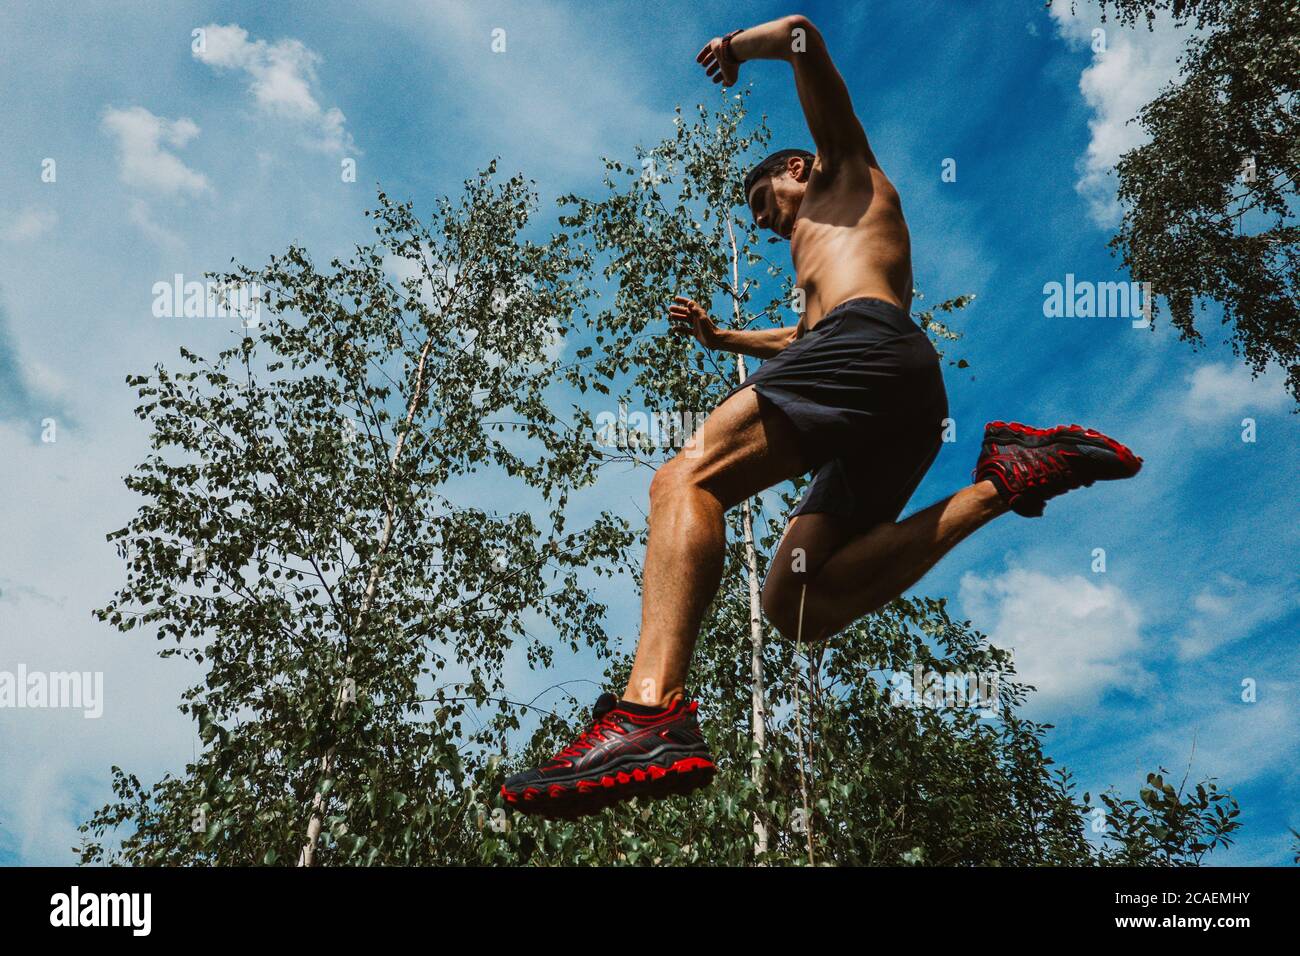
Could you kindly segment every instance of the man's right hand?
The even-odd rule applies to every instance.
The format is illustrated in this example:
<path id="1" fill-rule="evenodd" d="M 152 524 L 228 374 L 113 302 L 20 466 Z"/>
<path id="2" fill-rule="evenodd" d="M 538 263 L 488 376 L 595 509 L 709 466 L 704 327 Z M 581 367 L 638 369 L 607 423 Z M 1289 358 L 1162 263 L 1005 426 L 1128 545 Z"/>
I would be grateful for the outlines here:
<path id="1" fill-rule="evenodd" d="M 715 84 L 719 83 L 729 88 L 735 85 L 738 77 L 740 62 L 729 50 L 721 37 L 715 37 L 705 44 L 695 58 Z"/>
<path id="2" fill-rule="evenodd" d="M 670 329 L 679 336 L 693 338 L 706 348 L 713 349 L 720 348 L 721 333 L 707 312 L 692 299 L 675 295 L 673 304 L 669 306 Z"/>

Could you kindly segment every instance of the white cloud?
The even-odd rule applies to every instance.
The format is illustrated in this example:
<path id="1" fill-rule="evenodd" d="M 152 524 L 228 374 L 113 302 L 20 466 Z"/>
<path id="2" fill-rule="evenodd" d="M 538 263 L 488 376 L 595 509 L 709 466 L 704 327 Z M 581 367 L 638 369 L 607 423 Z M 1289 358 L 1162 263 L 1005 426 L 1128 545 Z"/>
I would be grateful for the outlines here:
<path id="1" fill-rule="evenodd" d="M 35 207 L 27 207 L 0 230 L 0 239 L 11 242 L 21 242 L 38 238 L 52 230 L 57 223 L 58 217 L 54 211 Z"/>
<path id="2" fill-rule="evenodd" d="M 203 48 L 193 51 L 194 58 L 218 70 L 229 69 L 243 71 L 249 78 L 249 88 L 259 109 L 268 115 L 289 120 L 313 131 L 312 145 L 326 152 L 356 152 L 356 147 L 345 127 L 345 115 L 337 108 L 323 108 L 314 90 L 317 83 L 316 67 L 321 57 L 296 39 L 285 39 L 269 44 L 264 40 L 250 40 L 248 32 L 236 24 L 224 25 L 210 24 L 201 29 L 205 31 Z"/>
<path id="3" fill-rule="evenodd" d="M 108 108 L 102 117 L 102 129 L 116 139 L 119 156 L 119 176 L 125 184 L 167 195 L 185 194 L 198 195 L 209 191 L 210 186 L 206 176 L 191 169 L 167 147 L 178 149 L 183 147 L 198 134 L 200 128 L 191 120 L 184 117 L 174 121 L 157 116 L 139 105 L 125 109 Z"/>
<path id="4" fill-rule="evenodd" d="M 1237 363 L 1204 364 L 1187 376 L 1188 388 L 1183 401 L 1183 409 L 1186 416 L 1196 422 L 1210 422 L 1249 413 L 1255 414 L 1280 410 L 1287 405 L 1289 396 L 1279 376 L 1269 374 L 1255 378 L 1247 366 Z"/>
<path id="5" fill-rule="evenodd" d="M 144 234 L 158 245 L 174 251 L 184 245 L 182 238 L 176 233 L 157 222 L 148 204 L 136 198 L 131 202 L 128 212 L 128 217 Z"/>
<path id="6" fill-rule="evenodd" d="M 1297 603 L 1292 587 L 1270 588 L 1258 582 L 1251 585 L 1220 571 L 1211 583 L 1201 590 L 1191 602 L 1196 613 L 1189 620 L 1186 631 L 1177 640 L 1179 657 L 1184 660 L 1203 658 L 1214 651 L 1251 633 L 1260 625 L 1281 615 Z"/>
<path id="7" fill-rule="evenodd" d="M 1171 81 L 1179 75 L 1177 59 L 1193 30 L 1174 26 L 1168 14 L 1163 12 L 1156 17 L 1153 30 L 1148 31 L 1144 22 L 1137 29 L 1121 27 L 1113 18 L 1103 25 L 1095 0 L 1053 0 L 1050 12 L 1060 36 L 1070 42 L 1094 48 L 1094 30 L 1103 30 L 1104 49 L 1093 54 L 1093 62 L 1081 73 L 1079 88 L 1094 115 L 1088 124 L 1091 136 L 1085 154 L 1080 161 L 1080 177 L 1075 188 L 1088 202 L 1092 219 L 1102 226 L 1113 226 L 1121 216 L 1112 169 L 1123 153 L 1146 142 L 1147 137 L 1138 123 L 1129 121 Z"/>
<path id="8" fill-rule="evenodd" d="M 1263 775 L 1278 773 L 1290 778 L 1296 776 L 1295 741 L 1300 738 L 1300 710 L 1295 705 L 1297 688 L 1295 683 L 1260 681 L 1260 696 L 1257 702 L 1247 703 L 1237 700 L 1224 706 L 1199 708 L 1176 723 L 1160 727 L 1133 747 L 1153 769 L 1158 764 L 1176 772 L 1188 772 L 1190 781 L 1195 782 L 1203 776 L 1216 776 L 1224 787 L 1237 788 Z"/>
<path id="9" fill-rule="evenodd" d="M 1013 567 L 1003 574 L 986 578 L 967 572 L 960 582 L 960 599 L 965 615 L 977 622 L 996 646 L 1014 649 L 1018 676 L 1038 689 L 1030 703 L 1060 710 L 1082 710 L 1097 702 L 1106 690 L 1120 686 L 1132 691 L 1150 682 L 1150 677 L 1133 658 L 1140 646 L 1140 614 L 1136 605 L 1116 585 L 1099 585 L 1076 574 L 1057 577 Z"/>
<path id="10" fill-rule="evenodd" d="M 13 498 L 3 517 L 8 549 L 0 558 L 0 668 L 13 673 L 21 663 L 31 672 L 86 672 L 103 674 L 103 714 L 87 720 L 79 708 L 40 709 L 0 707 L 0 840 L 24 863 L 69 865 L 76 859 L 69 849 L 78 842 L 77 824 L 108 797 L 109 766 L 117 763 L 149 784 L 193 755 L 193 724 L 175 710 L 182 690 L 198 675 L 198 669 L 182 661 L 158 659 L 154 640 L 122 636 L 92 617 L 89 609 L 103 605 L 123 580 L 122 563 L 104 537 L 106 531 L 120 526 L 138 503 L 119 479 L 142 452 L 136 437 L 111 426 L 127 416 L 81 415 L 83 426 L 60 427 L 56 443 L 36 441 L 31 427 L 0 423 L 0 481 Z M 111 404 L 98 395 L 86 403 Z"/>

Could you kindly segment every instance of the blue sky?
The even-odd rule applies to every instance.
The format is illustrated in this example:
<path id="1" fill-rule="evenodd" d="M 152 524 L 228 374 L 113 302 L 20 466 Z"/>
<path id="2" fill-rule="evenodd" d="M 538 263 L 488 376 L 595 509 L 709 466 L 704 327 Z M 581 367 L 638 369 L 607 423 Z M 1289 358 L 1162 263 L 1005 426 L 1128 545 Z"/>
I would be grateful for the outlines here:
<path id="1" fill-rule="evenodd" d="M 623 158 L 670 133 L 673 106 L 715 101 L 692 59 L 708 37 L 795 10 L 766 3 L 377 3 L 8 5 L 0 14 L 0 80 L 10 92 L 0 162 L 0 473 L 6 493 L 0 501 L 0 669 L 103 671 L 105 715 L 0 709 L 0 863 L 70 863 L 76 824 L 108 796 L 108 765 L 116 763 L 150 781 L 191 758 L 194 729 L 174 708 L 192 672 L 155 658 L 154 642 L 109 631 L 90 617 L 121 581 L 121 565 L 103 538 L 135 509 L 120 480 L 148 447 L 123 376 L 175 358 L 178 345 L 214 352 L 231 333 L 215 321 L 151 316 L 153 282 L 220 268 L 233 257 L 253 264 L 299 240 L 321 261 L 365 239 L 374 184 L 423 208 L 493 157 L 536 180 L 543 199 L 540 227 L 553 225 L 555 195 L 598 191 L 601 154 Z M 1275 369 L 1253 381 L 1222 342 L 1211 313 L 1206 347 L 1194 352 L 1163 326 L 1137 331 L 1126 318 L 1045 319 L 1042 286 L 1070 274 L 1093 283 L 1123 278 L 1105 246 L 1116 222 L 1110 164 L 1141 135 L 1125 121 L 1171 76 L 1183 36 L 1162 23 L 1154 33 L 1108 29 L 1104 53 L 1089 47 L 1097 14 L 1005 0 L 994 3 L 809 4 L 800 8 L 823 29 L 881 163 L 899 188 L 912 230 L 917 285 L 931 302 L 968 291 L 978 296 L 958 324 L 971 370 L 947 377 L 958 441 L 945 449 L 908 509 L 917 509 L 967 483 L 984 421 L 1081 422 L 1117 435 L 1147 459 L 1137 480 L 1070 495 L 1036 522 L 1006 517 L 965 543 L 919 585 L 1016 654 L 1021 671 L 1041 689 L 1029 712 L 1056 725 L 1048 749 L 1094 792 L 1113 784 L 1131 796 L 1154 766 L 1220 777 L 1243 803 L 1241 842 L 1215 862 L 1265 866 L 1289 862 L 1287 826 L 1300 827 L 1296 477 L 1297 425 Z M 787 69 L 773 62 L 744 68 L 780 145 L 808 143 Z M 646 471 L 603 478 L 603 502 L 634 518 L 645 505 Z M 612 632 L 635 637 L 637 602 L 628 588 L 606 592 Z M 521 697 L 558 679 L 513 668 Z M 558 677 L 599 676 L 594 664 L 574 661 Z M 191 50 L 191 30 L 213 26 L 204 52 Z M 340 181 L 341 158 L 356 159 L 357 183 Z M 1241 441 L 1243 418 L 1256 421 L 1257 441 Z M 506 52 L 490 51 L 494 28 L 505 29 Z M 956 182 L 941 181 L 944 160 L 956 160 Z M 57 441 L 41 441 L 44 419 L 55 420 Z M 1107 571 L 1092 571 L 1095 548 L 1106 550 Z M 42 181 L 43 160 L 55 160 L 55 182 Z M 1255 702 L 1242 701 L 1243 680 L 1255 682 Z"/>

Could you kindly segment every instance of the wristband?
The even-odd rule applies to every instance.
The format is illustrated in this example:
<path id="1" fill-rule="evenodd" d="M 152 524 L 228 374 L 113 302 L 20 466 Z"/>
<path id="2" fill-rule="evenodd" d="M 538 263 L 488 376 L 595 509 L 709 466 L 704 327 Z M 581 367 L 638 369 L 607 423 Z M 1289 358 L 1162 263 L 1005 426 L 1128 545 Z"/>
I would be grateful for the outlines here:
<path id="1" fill-rule="evenodd" d="M 733 31 L 721 38 L 720 48 L 725 57 L 730 59 L 734 65 L 738 65 L 743 62 L 731 51 L 731 43 L 732 39 L 743 31 L 741 28 Z"/>

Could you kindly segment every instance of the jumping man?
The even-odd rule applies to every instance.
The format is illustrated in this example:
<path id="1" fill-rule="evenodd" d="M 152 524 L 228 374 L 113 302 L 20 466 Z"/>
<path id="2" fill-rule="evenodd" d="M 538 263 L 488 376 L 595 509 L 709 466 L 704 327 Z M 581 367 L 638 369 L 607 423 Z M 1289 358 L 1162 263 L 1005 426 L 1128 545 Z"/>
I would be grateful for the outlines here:
<path id="1" fill-rule="evenodd" d="M 762 610 L 784 638 L 815 643 L 906 592 L 958 542 L 1005 512 L 1041 516 L 1046 500 L 1093 481 L 1132 477 L 1142 461 L 1113 439 L 1074 424 L 1043 430 L 1001 421 L 987 424 L 973 484 L 901 522 L 896 520 L 938 453 L 948 406 L 937 353 L 910 315 L 913 282 L 909 235 L 897 192 L 879 165 L 821 35 L 805 17 L 791 16 L 711 40 L 696 58 L 716 84 L 735 85 L 740 64 L 750 60 L 788 61 L 816 152 L 786 148 L 767 157 L 745 176 L 746 197 L 757 224 L 788 240 L 805 310 L 796 326 L 754 331 L 720 330 L 697 303 L 679 296 L 668 309 L 672 327 L 709 347 L 766 359 L 702 424 L 691 456 L 678 455 L 658 470 L 651 484 L 640 638 L 628 686 L 621 699 L 607 693 L 599 697 L 591 727 L 543 767 L 507 778 L 501 793 L 517 810 L 561 817 L 586 814 L 633 795 L 688 792 L 709 782 L 715 769 L 684 686 L 698 629 L 720 583 L 725 548 L 725 511 L 771 486 L 815 471 L 807 492 L 792 514 L 763 586 Z"/>

